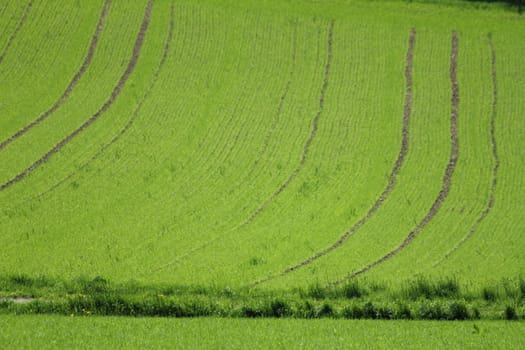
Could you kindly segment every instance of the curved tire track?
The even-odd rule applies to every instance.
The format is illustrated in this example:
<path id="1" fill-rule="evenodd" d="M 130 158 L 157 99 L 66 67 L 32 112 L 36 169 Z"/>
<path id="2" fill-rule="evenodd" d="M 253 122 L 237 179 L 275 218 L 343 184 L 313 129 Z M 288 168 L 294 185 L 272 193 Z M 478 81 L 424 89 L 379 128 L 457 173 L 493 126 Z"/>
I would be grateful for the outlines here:
<path id="1" fill-rule="evenodd" d="M 27 199 L 23 203 L 43 196 L 53 191 L 77 174 L 98 158 L 109 148 L 114 144 L 127 132 L 134 122 L 138 114 L 146 100 L 155 86 L 157 82 L 168 55 L 172 40 L 174 27 L 174 6 L 172 1 L 171 6 L 169 30 L 161 60 L 154 74 L 151 82 L 143 96 L 132 113 L 128 121 L 120 131 L 106 144 L 101 147 L 94 155 L 81 165 L 73 172 L 56 183 L 48 189 L 42 192 L 37 195 Z"/>
<path id="2" fill-rule="evenodd" d="M 7 43 L 5 47 L 0 56 L 0 62 L 1 64 L 4 58 L 19 32 L 23 26 L 31 10 L 33 4 L 33 0 L 30 0 L 26 7 L 22 16 L 15 29 L 9 38 Z"/>
<path id="3" fill-rule="evenodd" d="M 256 209 L 246 220 L 232 230 L 233 231 L 244 227 L 251 223 L 254 219 L 264 211 L 268 205 L 280 195 L 289 185 L 295 178 L 305 165 L 311 144 L 317 133 L 319 120 L 323 110 L 325 94 L 328 86 L 328 81 L 330 72 L 332 57 L 332 49 L 333 35 L 334 19 L 330 23 L 328 35 L 327 61 L 326 61 L 324 78 L 319 100 L 319 108 L 313 120 L 311 130 L 308 138 L 303 147 L 300 163 L 294 170 L 290 176 L 281 184 L 279 188 Z M 183 260 L 195 253 L 204 249 L 211 244 L 223 238 L 226 235 L 221 235 L 191 250 L 187 253 L 179 257 L 175 260 L 169 263 L 155 269 L 154 271 L 158 271 L 181 262 Z"/>
<path id="4" fill-rule="evenodd" d="M 413 229 L 399 246 L 381 258 L 369 264 L 357 271 L 345 277 L 330 284 L 332 286 L 338 285 L 367 272 L 378 265 L 379 265 L 390 259 L 409 246 L 412 241 L 418 236 L 425 227 L 435 216 L 441 208 L 443 203 L 448 196 L 451 186 L 451 182 L 457 163 L 459 157 L 458 122 L 459 96 L 459 88 L 457 78 L 458 36 L 456 32 L 452 32 L 452 47 L 450 59 L 450 76 L 452 93 L 451 100 L 450 131 L 450 138 L 451 148 L 449 160 L 444 175 L 440 192 L 428 212 L 419 224 Z"/>
<path id="5" fill-rule="evenodd" d="M 87 55 L 83 63 L 72 79 L 60 98 L 47 110 L 36 119 L 2 142 L 0 144 L 0 152 L 8 145 L 37 125 L 46 119 L 62 105 L 69 96 L 82 76 L 90 65 L 96 49 L 100 35 L 104 26 L 111 2 L 111 0 L 105 0 L 105 2 L 94 34 L 91 40 Z"/>
<path id="6" fill-rule="evenodd" d="M 401 147 L 393 168 L 389 177 L 388 184 L 364 217 L 363 217 L 333 244 L 305 260 L 293 266 L 286 269 L 279 274 L 262 279 L 254 283 L 252 287 L 269 281 L 297 270 L 328 254 L 343 245 L 349 237 L 355 233 L 362 226 L 374 215 L 388 197 L 394 188 L 397 182 L 397 177 L 402 166 L 405 158 L 408 152 L 409 138 L 409 129 L 412 104 L 412 77 L 413 55 L 416 37 L 416 32 L 413 28 L 409 33 L 408 48 L 406 59 L 405 75 L 406 85 L 404 112 L 402 130 L 402 138 Z"/>
<path id="7" fill-rule="evenodd" d="M 335 21 L 331 20 L 328 35 L 327 61 L 326 61 L 324 78 L 319 100 L 319 108 L 313 120 L 311 132 L 303 147 L 301 158 L 299 165 L 294 169 L 292 173 L 269 198 L 264 201 L 238 228 L 241 228 L 249 224 L 259 215 L 265 210 L 267 206 L 279 196 L 290 184 L 297 176 L 302 169 L 303 169 L 307 159 L 311 145 L 317 133 L 319 120 L 324 108 L 324 103 L 325 95 L 328 85 L 331 65 L 332 57 L 333 29 Z"/>
<path id="8" fill-rule="evenodd" d="M 131 58 L 126 69 L 109 97 L 100 109 L 88 119 L 78 128 L 62 140 L 44 155 L 27 168 L 10 180 L 0 186 L 0 192 L 24 179 L 29 174 L 51 158 L 54 154 L 58 153 L 61 149 L 92 124 L 101 117 L 102 114 L 107 111 L 118 96 L 134 69 L 139 58 L 140 52 L 148 26 L 153 5 L 153 1 L 150 0 L 147 5 L 141 27 L 136 39 Z"/>
<path id="9" fill-rule="evenodd" d="M 492 153 L 494 164 L 492 171 L 492 179 L 489 197 L 486 207 L 477 219 L 465 237 L 458 242 L 442 259 L 432 266 L 436 266 L 448 258 L 454 253 L 475 233 L 482 222 L 489 214 L 494 205 L 495 199 L 495 193 L 497 185 L 497 177 L 500 163 L 497 146 L 495 131 L 495 123 L 497 115 L 498 89 L 497 91 L 496 59 L 496 55 L 491 33 L 488 34 L 489 45 L 491 50 L 491 74 L 493 86 L 493 96 L 490 129 Z"/>

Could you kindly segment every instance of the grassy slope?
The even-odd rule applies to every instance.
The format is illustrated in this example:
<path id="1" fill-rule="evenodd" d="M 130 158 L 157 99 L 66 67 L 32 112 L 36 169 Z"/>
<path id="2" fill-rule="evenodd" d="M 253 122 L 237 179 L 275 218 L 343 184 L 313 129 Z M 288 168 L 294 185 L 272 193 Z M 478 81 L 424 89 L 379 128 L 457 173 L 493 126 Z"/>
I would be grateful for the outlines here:
<path id="1" fill-rule="evenodd" d="M 90 39 L 95 28 L 102 6 L 102 1 L 93 2 L 92 6 L 78 5 L 71 3 L 61 4 L 57 2 L 53 3 L 34 1 L 26 19 L 0 64 L 0 73 L 2 77 L 2 100 L 0 124 L 0 137 L 2 141 L 34 119 L 52 105 L 59 97 L 84 59 Z M 20 18 L 26 6 L 25 2 L 10 2 L 10 4 L 17 4 Z M 3 169 L 12 171 L 2 165 L 2 177 L 8 174 Z M 6 35 L 12 35 L 6 31 Z"/>
<path id="2" fill-rule="evenodd" d="M 524 330 L 524 323 L 494 322 L 465 322 L 457 323 L 390 321 L 278 320 L 208 319 L 119 318 L 40 316 L 0 316 L 0 341 L 18 349 L 80 348 L 84 349 L 169 348 L 184 349 L 193 348 L 266 349 L 316 349 L 320 348 L 345 349 L 360 349 L 364 348 L 387 349 L 399 348 L 408 349 L 433 348 L 462 349 L 498 349 L 519 348 L 524 346 L 522 334 Z"/>
<path id="3" fill-rule="evenodd" d="M 41 156 L 43 150 L 47 151 L 97 111 L 111 93 L 120 76 L 125 69 L 143 16 L 143 3 L 127 7 L 113 4 L 107 19 L 92 63 L 70 96 L 60 108 L 47 120 L 13 143 L 2 152 L 0 160 L 0 166 L 8 171 L 3 172 L 0 181 L 4 182 L 11 178 L 30 165 L 31 161 Z M 121 13 L 128 13 L 132 14 L 123 19 Z M 88 30 L 91 34 L 94 30 L 95 24 Z M 87 52 L 87 45 L 82 51 Z M 34 147 L 35 143 L 39 147 Z M 100 7 L 96 10 L 100 11 Z"/>
<path id="4" fill-rule="evenodd" d="M 2 25 L 2 29 L 0 29 L 0 56 L 4 56 L 7 52 L 10 46 L 14 40 L 13 37 L 16 37 L 17 34 L 16 29 L 21 21 L 23 17 L 25 10 L 25 6 L 12 2 L 4 2 L 0 7 L 0 22 Z M 4 59 L 0 58 L 0 61 Z"/>
<path id="5" fill-rule="evenodd" d="M 425 272 L 467 233 L 486 203 L 491 177 L 489 126 L 491 87 L 487 31 L 493 32 L 498 55 L 499 103 L 497 133 L 502 161 L 495 208 L 476 235 L 436 270 L 438 274 L 458 273 L 464 279 L 498 278 L 523 272 L 520 246 L 507 232 L 519 236 L 519 215 L 522 202 L 519 166 L 523 159 L 518 119 L 522 106 L 519 99 L 522 86 L 521 52 L 514 45 L 524 34 L 523 20 L 500 10 L 478 11 L 419 4 L 387 3 L 380 5 L 358 2 L 346 7 L 339 3 L 299 5 L 271 1 L 254 10 L 249 3 L 224 10 L 225 3 L 175 3 L 175 33 L 169 55 L 158 82 L 128 133 L 104 154 L 56 189 L 26 203 L 87 160 L 125 124 L 149 83 L 162 54 L 169 18 L 169 2 L 157 2 L 137 68 L 111 110 L 86 132 L 20 184 L 0 193 L 2 228 L 2 273 L 105 276 L 117 280 L 166 281 L 184 283 L 244 284 L 279 272 L 333 243 L 368 210 L 384 187 L 400 147 L 404 89 L 403 71 L 409 28 L 418 29 L 414 62 L 414 97 L 409 152 L 392 195 L 369 223 L 336 252 L 275 283 L 279 286 L 299 285 L 314 280 L 330 282 L 380 257 L 399 244 L 426 212 L 439 191 L 449 151 L 450 82 L 448 77 L 451 30 L 460 31 L 459 83 L 460 87 L 460 161 L 453 179 L 452 191 L 441 211 L 411 247 L 373 273 L 379 276 L 405 277 L 415 272 Z M 66 105 L 48 121 L 0 154 L 3 182 L 21 170 L 92 114 L 105 100 L 124 69 L 142 17 L 144 3 L 129 5 L 114 3 L 93 63 Z M 329 19 L 335 18 L 331 71 L 317 131 L 305 163 L 288 187 L 268 204 L 264 204 L 299 165 L 318 107 L 327 58 Z M 13 95 L 9 106 L 28 105 L 27 119 L 0 119 L 14 131 L 54 101 L 75 71 L 72 62 L 69 70 L 57 75 L 61 79 L 38 108 Z M 77 62 L 81 62 L 100 9 L 95 9 L 86 20 L 91 25 L 75 50 Z M 30 97 L 44 86 L 37 83 L 19 90 Z M 30 56 L 32 47 L 21 41 L 13 45 Z M 264 209 L 249 225 L 241 226 L 262 205 Z M 50 65 L 43 58 L 30 67 Z M 129 12 L 124 26 L 119 12 Z M 0 68 L 15 66 L 6 59 Z M 27 32 L 19 37 L 35 40 Z M 14 72 L 10 79 L 12 85 L 18 77 Z M 181 264 L 175 261 L 190 252 Z M 509 210 L 516 218 L 508 221 Z"/>
<path id="6" fill-rule="evenodd" d="M 523 222 L 519 217 L 519 208 L 523 207 L 524 201 L 523 190 L 523 177 L 518 174 L 522 173 L 524 156 L 523 150 L 523 123 L 516 123 L 524 113 L 525 105 L 523 99 L 519 98 L 525 91 L 524 62 L 520 59 L 524 53 L 523 48 L 515 45 L 516 41 L 523 37 L 519 32 L 505 36 L 501 36 L 494 42 L 497 55 L 498 92 L 499 97 L 496 121 L 496 135 L 498 142 L 500 158 L 500 167 L 497 187 L 495 195 L 495 205 L 492 213 L 480 227 L 479 232 L 455 256 L 445 263 L 445 269 L 455 270 L 461 273 L 471 274 L 478 279 L 482 279 L 487 275 L 497 276 L 504 273 L 513 274 L 523 273 L 524 269 L 519 262 L 523 260 L 521 249 L 521 233 L 524 229 Z M 465 262 L 470 260 L 475 261 L 475 267 L 471 267 Z"/>

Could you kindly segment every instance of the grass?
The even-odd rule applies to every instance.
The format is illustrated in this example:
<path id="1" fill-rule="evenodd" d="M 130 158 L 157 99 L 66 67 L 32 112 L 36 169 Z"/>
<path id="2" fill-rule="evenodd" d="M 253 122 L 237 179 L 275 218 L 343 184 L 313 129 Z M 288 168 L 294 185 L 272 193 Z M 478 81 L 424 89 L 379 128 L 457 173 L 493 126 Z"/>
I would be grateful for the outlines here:
<path id="1" fill-rule="evenodd" d="M 135 282 L 116 284 L 99 277 L 92 279 L 82 278 L 69 281 L 42 277 L 36 278 L 17 275 L 0 279 L 1 312 L 9 314 L 55 314 L 85 316 L 93 315 L 193 317 L 206 316 L 244 318 L 333 318 L 378 319 L 449 320 L 472 320 L 479 319 L 492 320 L 503 319 L 512 320 L 525 319 L 524 296 L 520 288 L 521 279 L 507 280 L 479 289 L 460 284 L 456 279 L 431 280 L 423 277 L 405 281 L 400 288 L 387 283 L 351 282 L 336 288 L 325 289 L 317 285 L 291 291 L 277 290 L 224 289 L 207 286 L 192 286 L 163 284 L 146 285 Z M 497 294 L 491 294 L 491 298 L 487 298 L 487 290 L 502 290 Z M 27 298 L 30 302 L 18 303 L 18 298 Z"/>
<path id="2" fill-rule="evenodd" d="M 111 106 L 91 125 L 17 184 L 0 190 L 0 272 L 1 278 L 3 296 L 34 296 L 41 299 L 28 305 L 1 304 L 4 312 L 38 312 L 157 315 L 188 316 L 459 319 L 523 318 L 524 280 L 517 278 L 525 269 L 522 211 L 525 205 L 523 172 L 524 48 L 519 45 L 525 32 L 523 17 L 496 4 L 475 10 L 475 5 L 350 1 L 308 2 L 204 0 L 200 2 L 156 0 L 137 63 Z M 0 142 L 22 128 L 57 101 L 83 61 L 103 5 L 102 0 L 90 5 L 36 2 L 0 65 Z M 49 118 L 0 151 L 0 186 L 18 175 L 100 110 L 128 66 L 143 17 L 147 1 L 128 3 L 112 2 L 92 62 L 67 99 Z M 430 208 L 443 191 L 443 178 L 451 152 L 451 33 L 458 35 L 457 78 L 459 89 L 458 136 L 459 156 L 448 193 L 436 215 L 427 220 Z M 407 152 L 392 190 L 370 217 L 337 248 L 319 256 L 366 216 L 387 186 L 402 143 L 406 95 L 411 97 Z M 12 32 L 26 5 L 12 6 L 0 11 L 0 27 Z M 411 73 L 413 84 L 407 92 L 406 57 L 412 28 L 416 34 Z M 408 246 L 384 261 L 378 260 L 394 251 L 422 221 L 425 227 Z M 368 265 L 374 268 L 336 289 L 326 288 Z"/>
<path id="3" fill-rule="evenodd" d="M 520 348 L 524 346 L 522 334 L 524 329 L 523 323 L 509 323 L 504 321 L 442 322 L 394 321 L 355 321 L 315 320 L 248 320 L 207 318 L 185 319 L 104 317 L 24 316 L 0 316 L 0 341 L 19 349 L 80 348 L 84 349 L 169 348 L 181 349 L 194 348 L 263 349 L 315 349 L 327 347 L 333 349 L 360 349 L 364 348 L 387 349 L 418 349 L 423 348 L 472 349 L 491 349 Z"/>

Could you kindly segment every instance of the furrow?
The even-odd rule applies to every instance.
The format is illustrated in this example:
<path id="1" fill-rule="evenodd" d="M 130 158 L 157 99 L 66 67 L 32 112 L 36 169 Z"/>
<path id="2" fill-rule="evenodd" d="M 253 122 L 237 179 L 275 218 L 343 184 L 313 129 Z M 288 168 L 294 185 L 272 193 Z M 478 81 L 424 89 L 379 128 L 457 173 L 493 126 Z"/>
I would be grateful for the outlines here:
<path id="1" fill-rule="evenodd" d="M 259 215 L 263 212 L 265 208 L 283 192 L 295 178 L 304 166 L 306 162 L 309 150 L 312 142 L 317 132 L 319 120 L 323 110 L 325 94 L 328 86 L 328 82 L 332 58 L 332 45 L 334 21 L 332 20 L 329 27 L 327 49 L 327 59 L 324 72 L 324 77 L 319 100 L 319 108 L 313 120 L 311 130 L 308 138 L 304 145 L 300 163 L 299 164 L 285 182 L 267 199 L 243 222 L 239 225 L 226 233 L 228 234 L 249 224 Z M 214 238 L 193 249 L 169 263 L 152 270 L 154 271 L 158 271 L 179 263 L 195 253 L 204 249 L 213 243 L 225 237 L 225 234 Z"/>
<path id="2" fill-rule="evenodd" d="M 309 153 L 310 147 L 317 133 L 319 120 L 324 108 L 324 104 L 325 94 L 328 86 L 332 56 L 333 29 L 334 25 L 333 19 L 330 24 L 328 36 L 327 58 L 323 83 L 321 90 L 319 101 L 319 108 L 313 120 L 312 127 L 310 134 L 304 145 L 299 165 L 294 169 L 292 173 L 271 196 L 262 203 L 238 228 L 241 228 L 249 224 L 259 215 L 265 210 L 267 206 L 277 198 L 290 184 L 294 180 L 305 165 Z"/>
<path id="3" fill-rule="evenodd" d="M 0 56 L 0 62 L 1 64 L 4 58 L 19 32 L 25 23 L 30 12 L 33 4 L 33 0 L 30 0 L 26 7 L 22 16 L 15 29 L 9 38 L 7 43 L 3 51 Z"/>
<path id="4" fill-rule="evenodd" d="M 109 148 L 114 144 L 127 132 L 134 122 L 140 110 L 156 84 L 168 55 L 173 35 L 174 25 L 174 6 L 172 1 L 171 8 L 169 30 L 168 35 L 161 60 L 155 72 L 152 80 L 146 91 L 125 125 L 111 140 L 100 148 L 92 157 L 82 164 L 73 172 L 56 183 L 50 188 L 34 197 L 29 198 L 26 202 L 43 196 L 53 191 L 82 170 L 98 158 Z"/>
<path id="5" fill-rule="evenodd" d="M 412 241 L 417 237 L 430 221 L 434 218 L 441 208 L 443 203 L 449 195 L 452 177 L 456 167 L 459 155 L 458 124 L 459 96 L 459 88 L 457 78 L 458 36 L 456 32 L 452 32 L 452 47 L 450 59 L 450 75 L 452 95 L 451 100 L 450 129 L 450 138 L 451 148 L 449 160 L 446 168 L 442 183 L 442 187 L 438 195 L 430 209 L 419 224 L 413 229 L 399 246 L 381 258 L 367 265 L 359 270 L 348 275 L 330 284 L 332 286 L 338 285 L 367 272 L 379 265 L 390 259 L 409 246 Z"/>
<path id="6" fill-rule="evenodd" d="M 495 131 L 495 123 L 497 115 L 498 92 L 497 87 L 496 62 L 496 55 L 491 33 L 488 34 L 488 39 L 491 52 L 491 74 L 493 86 L 493 90 L 492 109 L 490 127 L 490 139 L 492 151 L 493 162 L 491 189 L 490 187 L 489 199 L 486 207 L 477 219 L 469 231 L 442 259 L 432 266 L 436 266 L 448 258 L 460 248 L 477 230 L 484 219 L 488 216 L 494 205 L 495 199 L 495 194 L 497 183 L 497 177 L 500 163 L 497 146 Z"/>
<path id="7" fill-rule="evenodd" d="M 23 171 L 5 183 L 0 186 L 0 192 L 11 186 L 21 181 L 29 174 L 50 159 L 53 155 L 57 153 L 66 145 L 102 116 L 101 115 L 109 109 L 121 91 L 135 67 L 138 60 L 144 39 L 149 23 L 153 5 L 153 1 L 150 0 L 147 5 L 142 23 L 136 39 L 131 58 L 125 71 L 112 92 L 110 96 L 100 109 L 88 119 L 77 129 L 63 139 L 44 155 Z"/>
<path id="8" fill-rule="evenodd" d="M 83 63 L 70 82 L 61 96 L 51 107 L 30 123 L 5 140 L 0 143 L 0 152 L 8 145 L 23 135 L 46 119 L 62 105 L 67 99 L 91 63 L 93 57 L 99 40 L 100 35 L 103 29 L 106 18 L 109 11 L 111 0 L 105 0 L 101 14 L 90 44 L 87 54 Z"/>
<path id="9" fill-rule="evenodd" d="M 387 185 L 365 216 L 363 217 L 338 239 L 335 243 L 305 260 L 293 266 L 286 269 L 279 274 L 262 279 L 254 283 L 253 286 L 258 285 L 271 280 L 277 277 L 285 275 L 301 268 L 328 254 L 338 248 L 346 242 L 348 238 L 352 235 L 374 215 L 388 197 L 396 185 L 398 175 L 408 151 L 410 118 L 412 106 L 412 77 L 413 55 L 416 37 L 416 30 L 412 29 L 409 35 L 405 72 L 406 86 L 404 112 L 403 118 L 401 147 L 388 181 Z"/>

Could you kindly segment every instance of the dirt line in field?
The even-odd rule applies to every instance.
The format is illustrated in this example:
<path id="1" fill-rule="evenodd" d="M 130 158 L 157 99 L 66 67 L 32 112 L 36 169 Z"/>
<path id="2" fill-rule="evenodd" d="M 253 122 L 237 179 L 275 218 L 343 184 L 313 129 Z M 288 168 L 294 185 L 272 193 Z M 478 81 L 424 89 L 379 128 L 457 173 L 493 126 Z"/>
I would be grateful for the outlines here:
<path id="1" fill-rule="evenodd" d="M 319 120 L 324 108 L 324 104 L 325 94 L 328 86 L 332 57 L 333 29 L 334 25 L 334 21 L 332 20 L 329 27 L 327 47 L 327 59 L 325 67 L 323 82 L 319 99 L 319 108 L 312 122 L 312 128 L 303 148 L 299 165 L 295 168 L 291 174 L 280 186 L 277 190 L 258 207 L 238 228 L 241 228 L 249 224 L 259 215 L 265 210 L 267 206 L 279 196 L 290 184 L 294 180 L 305 165 L 309 153 L 310 147 L 317 133 L 318 129 Z"/>
<path id="2" fill-rule="evenodd" d="M 412 77 L 413 55 L 416 37 L 416 32 L 414 28 L 409 33 L 408 48 L 406 58 L 405 75 L 406 87 L 402 131 L 402 138 L 401 147 L 393 168 L 389 177 L 388 184 L 364 217 L 363 217 L 338 239 L 335 243 L 305 260 L 293 266 L 286 269 L 279 274 L 262 279 L 252 284 L 255 286 L 295 271 L 303 267 L 328 254 L 338 248 L 345 243 L 348 238 L 352 235 L 374 215 L 388 197 L 394 188 L 397 182 L 397 177 L 408 151 L 409 139 L 409 130 L 412 105 Z"/>
<path id="3" fill-rule="evenodd" d="M 91 40 L 88 52 L 83 63 L 72 79 L 60 98 L 47 110 L 29 124 L 24 127 L 8 138 L 0 143 L 0 151 L 2 151 L 5 147 L 37 125 L 46 119 L 62 105 L 69 96 L 78 82 L 89 66 L 93 57 L 110 7 L 111 0 L 105 0 L 105 1 L 97 26 Z"/>
<path id="4" fill-rule="evenodd" d="M 319 120 L 324 107 L 324 103 L 325 93 L 327 89 L 332 57 L 332 46 L 334 21 L 332 20 L 329 27 L 327 47 L 327 59 L 324 72 L 324 78 L 319 100 L 319 108 L 313 120 L 311 132 L 303 148 L 300 164 L 296 167 L 292 173 L 282 185 L 267 199 L 243 222 L 229 232 L 242 228 L 252 222 L 257 216 L 263 212 L 265 208 L 283 192 L 293 180 L 304 166 L 306 161 L 310 146 L 317 132 Z M 214 238 L 193 249 L 187 253 L 168 263 L 153 270 L 155 272 L 179 263 L 193 254 L 206 248 L 206 247 L 224 237 L 226 235 L 222 235 Z"/>
<path id="5" fill-rule="evenodd" d="M 147 5 L 142 23 L 136 39 L 131 58 L 126 69 L 109 97 L 100 109 L 88 119 L 78 128 L 62 140 L 44 155 L 27 168 L 10 180 L 0 186 L 0 192 L 25 178 L 30 173 L 47 161 L 55 154 L 82 132 L 88 128 L 92 124 L 99 119 L 101 115 L 109 109 L 121 91 L 135 67 L 138 60 L 144 39 L 149 23 L 153 5 L 153 1 L 150 0 Z"/>
<path id="6" fill-rule="evenodd" d="M 459 155 L 458 124 L 459 94 L 459 89 L 457 77 L 458 36 L 456 32 L 452 32 L 452 46 L 450 58 L 450 75 L 452 95 L 451 100 L 450 129 L 450 140 L 451 148 L 449 160 L 446 168 L 442 183 L 442 187 L 438 195 L 430 209 L 419 224 L 413 229 L 399 246 L 384 256 L 357 271 L 350 274 L 341 279 L 331 283 L 331 286 L 338 285 L 367 272 L 378 265 L 379 265 L 390 259 L 409 246 L 412 241 L 418 236 L 425 227 L 435 216 L 441 208 L 443 203 L 448 196 L 450 191 L 452 177 L 454 173 Z"/>
<path id="7" fill-rule="evenodd" d="M 489 45 L 491 50 L 491 76 L 493 85 L 492 108 L 490 126 L 490 138 L 492 151 L 493 163 L 491 189 L 490 187 L 489 199 L 486 207 L 476 221 L 469 231 L 445 256 L 432 267 L 436 266 L 448 258 L 454 253 L 475 233 L 482 222 L 489 214 L 494 205 L 495 199 L 495 192 L 497 184 L 497 177 L 500 163 L 497 146 L 495 131 L 495 123 L 497 115 L 497 109 L 498 95 L 497 86 L 496 63 L 496 55 L 491 32 L 488 36 Z"/>
<path id="8" fill-rule="evenodd" d="M 33 0 L 30 0 L 25 9 L 24 12 L 15 29 L 9 38 L 7 43 L 4 49 L 0 55 L 0 62 L 1 64 L 3 60 L 8 51 L 15 39 L 17 35 L 25 23 L 30 12 L 33 4 Z"/>
<path id="9" fill-rule="evenodd" d="M 137 105 L 128 121 L 120 131 L 107 143 L 100 148 L 94 155 L 81 165 L 73 172 L 68 175 L 43 192 L 24 201 L 23 203 L 43 196 L 53 191 L 81 171 L 98 158 L 109 148 L 114 144 L 127 132 L 134 122 L 138 114 L 146 100 L 150 95 L 157 82 L 168 55 L 173 35 L 174 25 L 174 5 L 172 1 L 171 8 L 169 30 L 163 53 L 161 59 L 151 82 L 139 103 Z"/>

